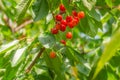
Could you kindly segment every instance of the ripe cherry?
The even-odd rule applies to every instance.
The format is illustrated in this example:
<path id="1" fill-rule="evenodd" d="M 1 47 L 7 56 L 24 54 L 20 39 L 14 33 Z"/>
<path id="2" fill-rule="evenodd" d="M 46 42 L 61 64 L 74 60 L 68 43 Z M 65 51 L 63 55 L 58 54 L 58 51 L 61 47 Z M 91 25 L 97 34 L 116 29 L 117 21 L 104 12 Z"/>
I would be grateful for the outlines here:
<path id="1" fill-rule="evenodd" d="M 75 19 L 79 22 L 80 19 L 78 17 L 74 17 L 74 19 Z"/>
<path id="2" fill-rule="evenodd" d="M 66 9 L 63 4 L 60 4 L 59 8 L 61 12 L 61 13 L 65 13 Z"/>
<path id="3" fill-rule="evenodd" d="M 55 16 L 55 18 L 57 21 L 61 21 L 62 19 L 62 15 L 59 14 Z"/>
<path id="4" fill-rule="evenodd" d="M 73 21 L 72 21 L 68 23 L 68 27 L 71 28 L 75 27 L 74 26 Z"/>
<path id="5" fill-rule="evenodd" d="M 66 29 L 66 26 L 62 24 L 61 23 L 60 29 L 63 33 Z"/>
<path id="6" fill-rule="evenodd" d="M 60 30 L 60 24 L 58 23 L 55 25 L 56 29 Z"/>
<path id="7" fill-rule="evenodd" d="M 51 58 L 55 58 L 56 57 L 56 53 L 54 52 L 50 52 L 49 58 L 50 57 Z"/>
<path id="8" fill-rule="evenodd" d="M 51 33 L 53 34 L 57 34 L 58 33 L 58 29 L 55 27 L 51 29 Z"/>
<path id="9" fill-rule="evenodd" d="M 72 33 L 70 32 L 69 31 L 66 35 L 67 40 L 68 39 L 71 39 L 72 37 Z"/>
<path id="10" fill-rule="evenodd" d="M 65 45 L 66 45 L 66 41 L 65 40 L 61 40 L 60 42 Z"/>
<path id="11" fill-rule="evenodd" d="M 80 18 L 84 18 L 85 17 L 85 13 L 83 11 L 79 11 L 81 12 L 78 12 L 78 17 Z"/>
<path id="12" fill-rule="evenodd" d="M 72 14 L 75 18 L 76 17 L 78 16 L 77 12 L 74 10 L 73 9 Z"/>
<path id="13" fill-rule="evenodd" d="M 73 25 L 76 26 L 79 22 L 79 18 L 78 17 L 74 17 L 73 21 Z"/>
<path id="14" fill-rule="evenodd" d="M 71 22 L 73 18 L 71 17 L 73 16 L 67 16 L 66 19 L 67 22 Z"/>
<path id="15" fill-rule="evenodd" d="M 61 24 L 65 25 L 66 27 L 67 25 L 67 24 L 66 20 L 61 20 Z"/>

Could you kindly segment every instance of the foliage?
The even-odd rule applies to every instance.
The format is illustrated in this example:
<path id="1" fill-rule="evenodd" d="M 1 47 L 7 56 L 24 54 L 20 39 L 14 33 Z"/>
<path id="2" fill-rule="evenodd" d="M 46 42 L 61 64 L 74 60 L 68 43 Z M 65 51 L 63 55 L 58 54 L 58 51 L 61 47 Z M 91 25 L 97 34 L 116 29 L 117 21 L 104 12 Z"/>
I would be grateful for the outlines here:
<path id="1" fill-rule="evenodd" d="M 0 80 L 120 80 L 120 62 L 119 64 L 120 57 L 120 49 L 119 51 L 120 43 L 120 28 L 119 30 L 120 24 L 120 0 L 19 0 L 0 0 Z M 62 16 L 71 15 L 72 11 L 75 10 L 78 12 L 83 10 L 85 14 L 85 18 L 81 19 L 77 26 L 72 29 L 67 28 L 67 31 L 55 35 L 51 34 L 51 30 L 55 25 L 55 17 L 59 12 L 59 7 L 60 3 L 64 5 L 66 9 L 66 13 Z M 65 39 L 65 35 L 69 30 L 73 35 L 72 39 Z M 50 58 L 50 52 L 53 51 L 57 54 L 55 58 Z M 60 41 L 62 39 L 66 40 L 66 45 L 61 44 Z"/>

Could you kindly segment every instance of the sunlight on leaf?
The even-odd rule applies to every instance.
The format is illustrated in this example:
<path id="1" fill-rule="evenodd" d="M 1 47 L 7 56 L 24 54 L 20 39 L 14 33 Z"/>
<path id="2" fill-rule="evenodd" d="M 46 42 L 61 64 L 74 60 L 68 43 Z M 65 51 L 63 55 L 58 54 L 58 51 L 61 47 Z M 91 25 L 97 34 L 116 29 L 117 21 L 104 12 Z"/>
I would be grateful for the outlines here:
<path id="1" fill-rule="evenodd" d="M 113 5 L 112 0 L 105 0 L 105 2 L 106 2 L 108 6 L 112 8 Z"/>
<path id="2" fill-rule="evenodd" d="M 107 61 L 109 61 L 112 57 L 113 56 L 114 56 L 116 51 L 120 46 L 120 28 L 111 38 L 110 42 L 107 44 L 106 45 L 102 55 L 97 65 L 93 78 L 94 79 L 98 74 L 103 67 Z"/>
<path id="3" fill-rule="evenodd" d="M 19 49 L 18 49 L 14 55 L 13 59 L 12 60 L 12 66 L 15 66 L 18 62 L 22 55 L 26 49 L 26 47 L 23 48 Z"/>
<path id="4" fill-rule="evenodd" d="M 1 46 L 0 50 L 0 54 L 5 52 L 9 50 L 14 47 L 14 46 L 18 44 L 19 40 L 15 40 L 15 41 L 9 43 Z"/>
<path id="5" fill-rule="evenodd" d="M 92 9 L 96 2 L 96 0 L 90 0 L 92 1 L 86 0 L 82 0 L 83 3 L 86 8 L 88 8 L 88 10 L 91 10 Z"/>

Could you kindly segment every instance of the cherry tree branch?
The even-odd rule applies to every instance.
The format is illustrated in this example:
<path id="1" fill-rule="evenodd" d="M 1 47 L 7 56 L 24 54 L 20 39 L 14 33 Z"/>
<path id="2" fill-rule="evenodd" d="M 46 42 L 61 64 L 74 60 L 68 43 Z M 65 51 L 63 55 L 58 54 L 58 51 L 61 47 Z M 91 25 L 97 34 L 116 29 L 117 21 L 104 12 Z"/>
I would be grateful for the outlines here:
<path id="1" fill-rule="evenodd" d="M 31 20 L 28 20 L 23 23 L 15 28 L 14 31 L 15 32 L 19 31 L 20 29 L 25 27 L 27 25 L 33 23 L 33 20 L 29 19 Z"/>
<path id="2" fill-rule="evenodd" d="M 35 58 L 28 67 L 25 71 L 26 73 L 30 73 L 29 72 L 32 68 L 36 62 L 39 57 L 41 56 L 45 49 L 45 47 L 43 47 L 43 49 L 42 47 L 40 51 Z"/>

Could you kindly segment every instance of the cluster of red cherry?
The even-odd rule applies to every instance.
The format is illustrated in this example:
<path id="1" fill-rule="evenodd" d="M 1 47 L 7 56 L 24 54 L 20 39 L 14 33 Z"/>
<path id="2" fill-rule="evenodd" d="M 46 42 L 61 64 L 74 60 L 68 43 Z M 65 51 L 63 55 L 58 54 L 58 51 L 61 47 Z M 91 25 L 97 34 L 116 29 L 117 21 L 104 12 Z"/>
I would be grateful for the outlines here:
<path id="1" fill-rule="evenodd" d="M 55 16 L 55 20 L 56 22 L 55 27 L 52 28 L 51 31 L 52 34 L 57 34 L 60 32 L 58 31 L 64 32 L 65 31 L 67 26 L 72 29 L 73 28 L 79 23 L 80 19 L 81 19 L 85 17 L 85 15 L 83 11 L 77 12 L 74 10 L 72 11 L 72 15 L 70 15 L 66 16 L 66 20 L 65 18 L 64 20 L 62 15 L 66 12 L 66 9 L 63 4 L 60 4 L 59 8 L 60 12 L 60 13 Z M 72 39 L 72 32 L 67 32 L 66 35 L 67 40 L 68 39 Z M 60 42 L 65 45 L 66 45 L 66 41 L 65 40 L 61 40 Z M 50 57 L 53 58 L 56 56 L 54 55 L 53 57 L 53 53 L 55 52 L 52 52 Z"/>
<path id="2" fill-rule="evenodd" d="M 54 34 L 58 34 L 60 29 L 61 32 L 64 32 L 65 31 L 67 26 L 70 28 L 73 28 L 79 23 L 80 19 L 84 18 L 85 15 L 83 11 L 78 12 L 78 13 L 74 10 L 72 11 L 72 15 L 70 15 L 66 16 L 66 19 L 63 19 L 62 14 L 64 14 L 66 11 L 66 9 L 63 4 L 60 4 L 59 8 L 60 12 L 60 13 L 55 16 L 55 20 L 56 22 L 55 27 L 51 29 L 51 33 Z M 66 34 L 66 38 L 69 39 L 73 38 L 72 37 L 72 32 L 67 32 Z M 65 40 L 61 40 L 60 42 L 65 45 L 66 45 L 66 41 Z"/>

